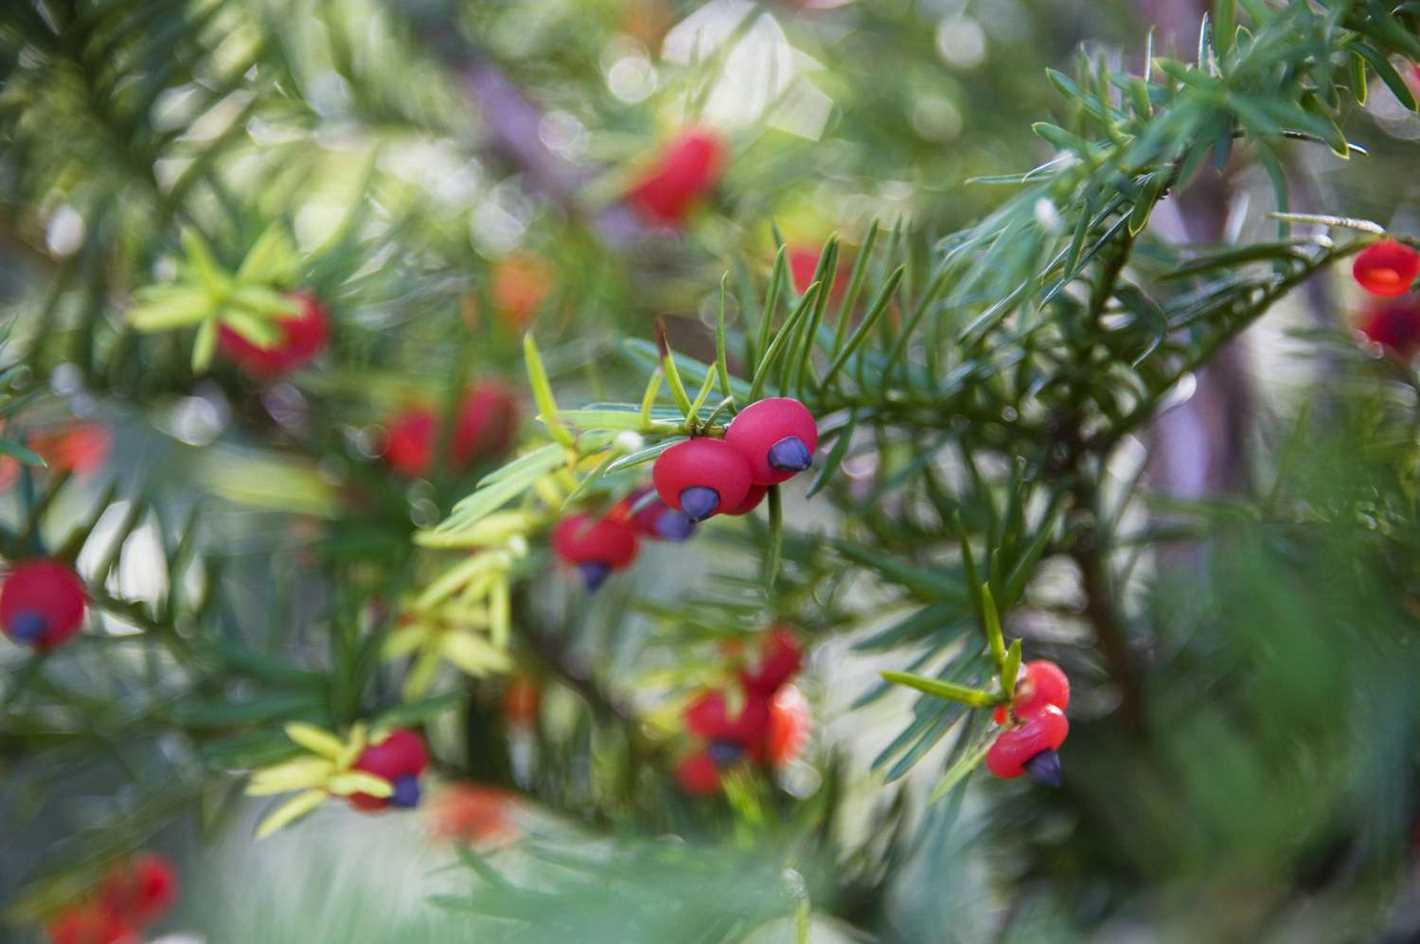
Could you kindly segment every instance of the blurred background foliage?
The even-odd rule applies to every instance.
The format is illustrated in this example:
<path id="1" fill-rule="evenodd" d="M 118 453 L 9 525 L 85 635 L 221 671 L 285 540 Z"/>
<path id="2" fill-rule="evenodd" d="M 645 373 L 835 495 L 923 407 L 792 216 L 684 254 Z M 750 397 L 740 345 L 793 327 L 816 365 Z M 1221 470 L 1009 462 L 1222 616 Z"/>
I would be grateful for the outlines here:
<path id="1" fill-rule="evenodd" d="M 1420 928 L 1416 864 L 1417 375 L 1351 336 L 1359 295 L 1341 275 L 1356 234 L 1303 221 L 1285 238 L 1268 210 L 1332 213 L 1414 233 L 1416 117 L 1372 65 L 1364 105 L 1349 62 L 1364 42 L 1409 83 L 1415 4 L 1030 0 L 446 2 L 442 0 L 14 0 L 0 11 L 0 278 L 5 560 L 47 550 L 78 562 L 96 615 L 77 642 L 48 656 L 0 649 L 0 890 L 7 940 L 40 940 L 43 917 L 89 888 L 115 856 L 160 847 L 183 864 L 184 901 L 163 927 L 209 940 L 792 941 L 1411 940 Z M 395 414 L 418 403 L 452 414 L 469 383 L 497 378 L 524 390 L 521 335 L 534 329 L 561 405 L 639 399 L 658 319 L 677 352 L 709 364 L 726 272 L 731 372 L 743 377 L 779 240 L 814 263 L 835 234 L 842 273 L 862 254 L 867 279 L 850 324 L 903 265 L 891 306 L 837 388 L 816 390 L 837 440 L 820 495 L 787 492 L 779 581 L 764 586 L 771 529 L 761 520 L 708 526 L 693 546 L 643 555 L 635 570 L 588 598 L 537 543 L 515 566 L 513 674 L 471 679 L 444 669 L 431 696 L 402 701 L 400 672 L 378 656 L 401 602 L 462 553 L 418 550 L 410 539 L 446 518 L 497 461 L 439 462 L 414 480 L 392 474 L 380 456 Z M 1061 791 L 973 778 L 934 802 L 931 789 L 986 726 L 953 704 L 888 689 L 876 673 L 890 667 L 979 682 L 984 672 L 962 544 L 974 545 L 1028 657 L 1056 659 L 1076 683 Z M 222 360 L 195 372 L 192 330 L 141 334 L 126 319 L 142 289 L 190 276 L 189 232 L 230 272 L 273 222 L 292 236 L 289 281 L 330 308 L 332 340 L 315 367 L 266 384 Z M 684 797 L 671 777 L 686 696 L 727 676 L 725 651 L 780 621 L 813 646 L 801 687 L 816 721 L 809 750 L 771 777 L 742 779 L 709 801 Z M 250 768 L 290 755 L 283 721 L 344 725 L 365 717 L 422 725 L 444 790 L 416 814 L 371 818 L 331 807 L 261 845 L 250 839 L 263 807 L 240 797 Z M 666 139 L 693 122 L 715 126 L 729 143 L 724 179 L 682 232 L 651 229 L 620 198 Z M 1205 8 L 1277 41 L 1250 63 L 1197 38 Z M 65 464 L 37 444 L 81 422 L 107 431 L 107 462 Z M 1105 129 L 1171 128 L 1143 164 Z M 510 677 L 541 693 L 532 722 L 509 713 Z M 1128 75 L 1144 75 L 1159 121 L 1130 113 Z M 1146 65 L 1147 50 L 1198 67 L 1187 83 Z M 1090 75 L 1116 90 L 1090 104 Z M 1132 207 L 1153 211 L 1136 242 Z M 460 794 L 470 779 L 505 792 Z"/>

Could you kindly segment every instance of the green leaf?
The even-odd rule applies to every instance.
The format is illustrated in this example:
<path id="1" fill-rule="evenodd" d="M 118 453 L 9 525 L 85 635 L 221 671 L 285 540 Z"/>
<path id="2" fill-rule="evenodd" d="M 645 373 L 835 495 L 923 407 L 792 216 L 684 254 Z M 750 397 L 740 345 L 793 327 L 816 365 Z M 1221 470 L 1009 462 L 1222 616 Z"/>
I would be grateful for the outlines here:
<path id="1" fill-rule="evenodd" d="M 4 438 L 0 438 L 0 455 L 11 457 L 27 465 L 47 468 L 47 462 L 39 455 L 18 441 Z"/>
<path id="2" fill-rule="evenodd" d="M 237 278 L 239 282 L 289 285 L 295 281 L 299 265 L 299 258 L 296 248 L 280 222 L 274 222 L 265 230 L 248 251 L 237 272 Z"/>
<path id="3" fill-rule="evenodd" d="M 523 339 L 524 358 L 535 402 L 549 432 L 556 441 L 572 449 L 575 445 L 575 440 L 572 435 L 558 419 L 558 407 L 533 335 L 529 332 Z"/>
<path id="4" fill-rule="evenodd" d="M 824 376 L 822 386 L 827 388 L 852 355 L 863 343 L 892 300 L 893 295 L 902 279 L 905 271 L 900 265 L 891 274 L 880 290 L 874 303 L 867 314 L 854 330 L 844 346 L 839 350 Z"/>
<path id="5" fill-rule="evenodd" d="M 892 683 L 909 687 L 935 697 L 960 703 L 975 708 L 992 707 L 1001 701 L 989 692 L 929 677 L 888 670 L 880 673 L 885 680 Z"/>
<path id="6" fill-rule="evenodd" d="M 795 329 L 816 303 L 821 286 L 816 283 L 807 290 L 792 313 L 772 339 L 756 367 L 746 399 L 751 403 L 760 399 L 766 381 L 771 370 L 788 349 L 795 335 Z"/>
<path id="7" fill-rule="evenodd" d="M 194 373 L 204 373 L 209 367 L 215 352 L 218 335 L 218 321 L 214 318 L 208 318 L 199 325 L 193 349 L 191 365 Z"/>
<path id="8" fill-rule="evenodd" d="M 1006 655 L 1002 625 L 990 587 L 989 582 L 982 582 L 981 587 L 981 597 L 983 608 L 983 628 L 993 661 L 999 670 L 1003 667 Z"/>
<path id="9" fill-rule="evenodd" d="M 614 473 L 653 461 L 662 453 L 678 443 L 686 441 L 686 437 L 679 436 L 633 452 L 612 462 L 606 469 L 606 473 Z"/>
<path id="10" fill-rule="evenodd" d="M 1406 81 L 1394 68 L 1387 57 L 1370 45 L 1359 41 L 1350 48 L 1358 59 L 1353 58 L 1353 62 L 1364 62 L 1359 69 L 1361 85 L 1361 100 L 1364 104 L 1365 86 L 1365 73 L 1364 64 L 1368 64 L 1374 69 L 1381 80 L 1404 107 L 1412 111 L 1420 110 L 1420 105 Z"/>
<path id="11" fill-rule="evenodd" d="M 819 493 L 828 483 L 841 465 L 851 444 L 852 437 L 858 421 L 858 414 L 856 408 L 849 412 L 848 422 L 836 432 L 833 446 L 817 471 L 815 477 L 806 494 L 809 499 Z"/>
<path id="12" fill-rule="evenodd" d="M 204 288 L 187 285 L 164 285 L 151 287 L 141 290 L 136 296 L 137 304 L 127 312 L 127 321 L 140 331 L 149 332 L 168 330 L 197 323 L 211 316 L 214 311 L 213 297 Z"/>
<path id="13" fill-rule="evenodd" d="M 681 431 L 681 424 L 664 420 L 644 419 L 637 408 L 629 407 L 624 410 L 600 409 L 583 409 L 563 410 L 558 413 L 558 419 L 575 428 L 585 430 L 628 430 L 648 433 L 671 434 Z M 544 416 L 539 414 L 536 419 L 546 422 Z"/>
<path id="14" fill-rule="evenodd" d="M 947 771 L 932 793 L 929 802 L 935 802 L 943 798 L 959 783 L 979 767 L 999 733 L 989 726 L 983 726 L 971 741 L 958 755 L 957 759 Z"/>
<path id="15" fill-rule="evenodd" d="M 511 476 L 526 474 L 531 470 L 537 470 L 534 474 L 539 476 L 555 469 L 566 461 L 567 455 L 564 447 L 556 443 L 543 446 L 512 461 L 487 475 L 477 483 L 480 487 L 489 485 Z"/>
<path id="16" fill-rule="evenodd" d="M 1000 673 L 1000 679 L 1005 701 L 1009 702 L 1014 695 L 1016 681 L 1018 676 L 1022 660 L 1022 647 L 1020 639 L 1014 639 L 1007 651 Z"/>

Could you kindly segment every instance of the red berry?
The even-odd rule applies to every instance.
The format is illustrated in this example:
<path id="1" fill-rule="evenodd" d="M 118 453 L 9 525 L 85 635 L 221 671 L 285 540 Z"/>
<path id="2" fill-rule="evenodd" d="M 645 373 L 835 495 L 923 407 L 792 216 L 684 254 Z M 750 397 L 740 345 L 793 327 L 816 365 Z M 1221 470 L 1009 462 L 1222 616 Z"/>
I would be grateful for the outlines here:
<path id="1" fill-rule="evenodd" d="M 1407 361 L 1420 351 L 1420 299 L 1413 295 L 1407 297 L 1374 301 L 1367 311 L 1360 325 L 1360 330 L 1368 340 L 1380 346 L 1394 356 Z"/>
<path id="2" fill-rule="evenodd" d="M 801 668 L 803 656 L 802 648 L 789 628 L 779 626 L 770 631 L 761 643 L 760 657 L 756 665 L 747 667 L 741 673 L 741 682 L 747 692 L 768 696 L 790 680 Z"/>
<path id="3" fill-rule="evenodd" d="M 1018 777 L 1028 772 L 1028 765 L 1043 753 L 1056 751 L 1068 736 L 1069 724 L 1064 713 L 1055 705 L 1046 705 L 1034 714 L 1021 717 L 1019 723 L 1004 730 L 989 749 L 986 758 L 986 766 L 995 776 L 1007 779 Z"/>
<path id="4" fill-rule="evenodd" d="M 808 702 L 797 686 L 789 684 L 780 688 L 770 703 L 770 715 L 765 754 L 767 762 L 776 767 L 780 767 L 797 757 L 807 742 L 811 723 Z"/>
<path id="5" fill-rule="evenodd" d="M 696 735 L 710 740 L 730 738 L 736 728 L 729 718 L 725 696 L 720 691 L 709 691 L 702 694 L 687 705 L 684 714 L 687 728 Z"/>
<path id="6" fill-rule="evenodd" d="M 732 737 L 719 739 L 747 751 L 756 762 L 764 762 L 767 758 L 767 751 L 772 722 L 771 694 L 747 691 L 740 713 L 735 720 Z"/>
<path id="7" fill-rule="evenodd" d="M 653 489 L 637 489 L 618 504 L 616 514 L 622 519 L 627 521 L 638 534 L 656 540 L 679 542 L 687 539 L 694 533 L 695 523 L 685 513 L 669 506 L 655 495 Z"/>
<path id="8" fill-rule="evenodd" d="M 653 468 L 653 479 L 660 498 L 671 507 L 684 512 L 693 520 L 701 521 L 725 509 L 737 509 L 745 500 L 753 483 L 750 462 L 739 452 L 720 439 L 696 438 L 672 446 L 658 457 Z"/>
<path id="9" fill-rule="evenodd" d="M 518 407 L 516 397 L 509 387 L 497 381 L 483 381 L 472 387 L 462 403 L 454 433 L 452 448 L 453 460 L 461 470 L 477 458 L 501 454 L 508 449 L 516 432 Z"/>
<path id="10" fill-rule="evenodd" d="M 138 944 L 141 940 L 138 930 L 124 923 L 120 917 L 93 903 L 86 903 L 66 910 L 50 923 L 47 929 L 51 944 Z"/>
<path id="11" fill-rule="evenodd" d="M 52 471 L 70 471 L 81 475 L 96 471 L 106 462 L 112 445 L 112 434 L 101 423 L 75 422 L 56 431 L 32 436 L 29 443 L 31 449 L 43 457 Z"/>
<path id="12" fill-rule="evenodd" d="M 716 133 L 702 129 L 691 129 L 683 132 L 665 148 L 652 167 L 647 170 L 628 193 L 627 198 L 633 208 L 648 222 L 653 224 L 676 225 L 682 224 L 698 199 L 712 189 L 719 176 L 724 159 L 725 144 Z"/>
<path id="13" fill-rule="evenodd" d="M 1373 294 L 1384 296 L 1398 296 L 1408 291 L 1420 270 L 1420 253 L 1406 245 L 1394 240 L 1382 240 L 1371 245 L 1358 255 L 1353 263 L 1353 276 L 1364 289 Z"/>
<path id="14" fill-rule="evenodd" d="M 177 898 L 177 880 L 174 868 L 164 857 L 154 854 L 145 854 L 129 864 L 117 868 L 109 874 L 100 890 L 100 901 L 105 909 L 125 922 L 136 927 L 143 927 L 158 919 L 172 907 Z"/>
<path id="15" fill-rule="evenodd" d="M 222 351 L 247 373 L 261 379 L 273 379 L 297 369 L 314 359 L 326 345 L 329 333 L 329 317 L 323 305 L 310 294 L 294 293 L 288 296 L 300 303 L 298 312 L 278 318 L 281 336 L 271 348 L 260 347 L 225 325 L 219 327 L 219 344 Z"/>
<path id="16" fill-rule="evenodd" d="M 609 516 L 598 519 L 587 515 L 574 515 L 560 521 L 552 533 L 552 548 L 563 561 L 578 567 L 589 591 L 597 589 L 610 573 L 630 565 L 637 555 L 637 535 L 630 525 Z"/>
<path id="17" fill-rule="evenodd" d="M 1056 664 L 1047 660 L 1034 660 L 1023 665 L 1016 684 L 1011 707 L 1018 716 L 1031 715 L 1047 705 L 1053 705 L 1064 711 L 1068 708 L 1070 695 L 1070 684 L 1067 676 Z M 1006 712 L 1003 706 L 996 709 L 994 717 L 998 725 L 1006 722 Z"/>
<path id="18" fill-rule="evenodd" d="M 394 792 L 392 796 L 383 798 L 363 793 L 353 794 L 348 798 L 352 806 L 365 811 L 382 809 L 388 806 L 411 807 L 418 805 L 419 795 L 418 779 L 428 764 L 428 754 L 422 739 L 413 731 L 406 729 L 394 729 L 382 740 L 366 747 L 354 764 L 353 769 L 363 771 L 390 782 Z"/>
<path id="19" fill-rule="evenodd" d="M 738 413 L 726 430 L 725 442 L 740 453 L 751 463 L 754 483 L 768 485 L 782 482 L 809 467 L 818 442 L 818 433 L 814 417 L 801 402 L 793 398 L 779 397 L 757 401 Z"/>
<path id="20" fill-rule="evenodd" d="M 723 514 L 734 516 L 742 516 L 750 513 L 761 504 L 768 491 L 768 485 L 753 485 L 743 501 L 735 508 L 724 511 Z"/>
<path id="21" fill-rule="evenodd" d="M 80 630 L 86 607 L 86 596 L 82 582 L 72 569 L 56 560 L 42 559 L 18 564 L 10 572 L 0 589 L 0 627 L 12 640 L 41 649 L 48 649 L 66 642 Z"/>
<path id="22" fill-rule="evenodd" d="M 705 796 L 718 792 L 720 785 L 720 776 L 719 769 L 708 750 L 703 750 L 684 758 L 676 769 L 676 778 L 682 789 L 691 796 Z"/>
<path id="23" fill-rule="evenodd" d="M 412 407 L 398 414 L 388 423 L 381 454 L 388 464 L 397 474 L 412 478 L 417 478 L 426 475 L 432 466 L 436 435 L 437 420 L 432 410 L 422 407 Z"/>

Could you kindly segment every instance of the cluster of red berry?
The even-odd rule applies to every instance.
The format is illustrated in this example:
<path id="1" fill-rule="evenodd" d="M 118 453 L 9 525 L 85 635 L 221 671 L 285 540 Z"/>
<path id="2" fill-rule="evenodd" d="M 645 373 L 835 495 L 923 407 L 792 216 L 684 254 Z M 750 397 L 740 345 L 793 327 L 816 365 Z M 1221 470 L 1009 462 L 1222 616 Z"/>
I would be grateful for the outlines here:
<path id="1" fill-rule="evenodd" d="M 1057 751 L 1068 735 L 1069 725 L 1064 711 L 1069 705 L 1070 685 L 1065 673 L 1053 662 L 1038 660 L 1023 665 L 1010 705 L 997 708 L 994 717 L 997 724 L 1006 726 L 989 749 L 985 759 L 987 768 L 998 777 L 1009 779 L 1027 775 L 1036 783 L 1058 787 L 1061 782 L 1061 765 Z"/>
<path id="2" fill-rule="evenodd" d="M 795 398 L 781 397 L 759 400 L 739 412 L 726 429 L 724 438 L 697 437 L 671 447 L 658 457 L 652 470 L 655 487 L 662 501 L 698 522 L 717 514 L 744 515 L 760 504 L 770 486 L 787 480 L 810 466 L 818 440 L 817 424 L 808 409 Z"/>
<path id="3" fill-rule="evenodd" d="M 353 765 L 353 769 L 367 773 L 389 782 L 393 790 L 389 797 L 379 797 L 364 793 L 356 793 L 349 796 L 349 803 L 358 810 L 372 812 L 390 808 L 413 808 L 419 804 L 421 793 L 420 778 L 429 763 L 429 756 L 423 741 L 417 733 L 408 729 L 394 729 L 381 740 L 366 747 Z"/>
<path id="4" fill-rule="evenodd" d="M 805 405 L 791 398 L 770 398 L 749 405 L 732 420 L 723 438 L 699 437 L 674 445 L 658 457 L 653 468 L 654 495 L 648 488 L 635 491 L 602 516 L 579 514 L 562 519 L 552 533 L 552 549 L 561 560 L 577 568 L 589 590 L 597 589 L 613 571 L 624 569 L 636 559 L 640 538 L 679 542 L 690 538 L 697 523 L 717 514 L 746 515 L 761 503 L 770 485 L 782 482 L 810 466 L 817 443 L 817 426 Z"/>
<path id="5" fill-rule="evenodd" d="M 1409 292 L 1420 270 L 1420 254 L 1410 247 L 1395 240 L 1382 240 L 1371 245 L 1358 255 L 1353 265 L 1353 277 L 1366 291 L 1377 297 L 1364 314 L 1360 329 L 1366 338 L 1402 360 L 1408 360 L 1420 351 L 1420 299 Z"/>
<path id="6" fill-rule="evenodd" d="M 802 667 L 803 651 L 791 630 L 778 626 L 766 635 L 757 661 L 739 670 L 740 708 L 732 717 L 726 693 L 716 690 L 704 692 L 687 706 L 684 716 L 687 729 L 699 740 L 700 746 L 680 762 L 675 775 L 682 789 L 693 795 L 708 795 L 719 791 L 722 771 L 744 761 L 778 768 L 793 758 L 802 748 L 808 733 L 808 711 L 803 697 L 790 682 Z"/>
<path id="7" fill-rule="evenodd" d="M 66 909 L 51 921 L 48 928 L 51 944 L 140 944 L 143 930 L 169 910 L 177 897 L 177 880 L 172 866 L 159 855 L 147 854 L 113 869 L 92 896 Z"/>
<path id="8" fill-rule="evenodd" d="M 15 564 L 0 587 L 0 629 L 15 642 L 31 646 L 40 651 L 48 650 L 67 642 L 80 630 L 85 614 L 87 602 L 84 585 L 72 568 L 57 559 L 42 558 Z"/>
<path id="9" fill-rule="evenodd" d="M 464 471 L 477 459 L 501 454 L 510 447 L 517 427 L 518 407 L 515 393 L 502 382 L 488 380 L 477 383 L 468 390 L 455 417 L 451 445 L 451 458 L 455 471 Z M 434 410 L 423 405 L 404 409 L 389 420 L 381 446 L 381 456 L 396 473 L 409 478 L 419 478 L 429 474 L 433 466 L 438 438 L 438 419 Z"/>

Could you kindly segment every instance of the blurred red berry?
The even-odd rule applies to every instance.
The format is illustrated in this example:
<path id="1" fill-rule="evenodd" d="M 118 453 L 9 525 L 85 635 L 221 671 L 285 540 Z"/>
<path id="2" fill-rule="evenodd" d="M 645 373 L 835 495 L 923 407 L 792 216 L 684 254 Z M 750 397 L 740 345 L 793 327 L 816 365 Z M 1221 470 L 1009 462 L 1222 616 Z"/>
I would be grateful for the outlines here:
<path id="1" fill-rule="evenodd" d="M 991 773 L 1000 778 L 1011 779 L 1030 773 L 1033 780 L 1053 785 L 1059 785 L 1059 763 L 1055 753 L 1067 737 L 1069 728 L 1068 721 L 1061 709 L 1053 705 L 1046 705 L 1033 714 L 1019 717 L 1018 723 L 1005 729 L 991 746 L 986 754 L 986 764 Z"/>
<path id="2" fill-rule="evenodd" d="M 40 559 L 21 563 L 13 567 L 0 586 L 0 627 L 14 641 L 41 649 L 48 649 L 65 643 L 80 630 L 86 607 L 86 593 L 81 580 L 71 568 L 56 560 Z"/>
<path id="3" fill-rule="evenodd" d="M 516 431 L 518 416 L 518 402 L 515 392 L 501 381 L 487 380 L 475 384 L 469 391 L 461 405 L 454 433 L 452 446 L 453 460 L 461 470 L 475 459 L 503 454 L 511 445 Z"/>
<path id="4" fill-rule="evenodd" d="M 821 253 L 819 248 L 803 246 L 789 247 L 786 256 L 792 283 L 796 293 L 804 294 L 812 283 L 816 272 Z M 841 266 L 835 273 L 830 290 L 830 300 L 836 302 L 841 298 L 848 284 Z"/>
<path id="5" fill-rule="evenodd" d="M 725 509 L 737 509 L 745 500 L 753 483 L 750 463 L 742 454 L 722 440 L 709 438 L 696 438 L 672 446 L 658 457 L 653 467 L 653 480 L 661 500 L 671 507 L 684 512 L 694 521 L 701 521 Z"/>
<path id="6" fill-rule="evenodd" d="M 518 832 L 511 814 L 515 799 L 513 794 L 497 788 L 474 784 L 453 784 L 439 791 L 431 805 L 432 831 L 435 837 L 447 841 L 470 845 L 483 845 L 514 837 Z"/>
<path id="7" fill-rule="evenodd" d="M 1361 332 L 1368 340 L 1380 346 L 1392 355 L 1402 360 L 1410 360 L 1420 349 L 1420 296 L 1408 295 L 1402 298 L 1376 299 L 1367 309 L 1359 326 Z"/>
<path id="8" fill-rule="evenodd" d="M 510 328 L 519 331 L 524 329 L 551 292 L 554 275 L 553 267 L 537 253 L 525 252 L 510 255 L 498 261 L 493 267 L 491 293 L 493 307 L 500 320 Z"/>
<path id="9" fill-rule="evenodd" d="M 451 455 L 454 471 L 462 472 L 476 460 L 499 455 L 508 449 L 516 432 L 519 404 L 513 390 L 497 380 L 480 381 L 470 388 L 460 405 L 453 432 Z M 411 478 L 424 477 L 432 473 L 438 438 L 439 421 L 435 411 L 425 405 L 405 408 L 388 421 L 381 449 L 384 460 L 398 474 Z"/>
<path id="10" fill-rule="evenodd" d="M 690 129 L 682 132 L 665 147 L 652 166 L 647 169 L 627 194 L 628 202 L 648 223 L 675 226 L 683 223 L 699 199 L 711 190 L 719 178 L 725 155 L 726 146 L 718 134 L 705 129 Z"/>
<path id="11" fill-rule="evenodd" d="M 541 690 L 535 680 L 526 675 L 518 675 L 510 680 L 503 693 L 503 716 L 508 725 L 526 727 L 533 725 L 537 719 L 541 702 Z"/>
<path id="12" fill-rule="evenodd" d="M 117 916 L 96 904 L 91 902 L 72 907 L 61 914 L 50 923 L 47 929 L 51 944 L 140 944 L 141 936 L 137 929 L 126 924 Z"/>
<path id="13" fill-rule="evenodd" d="M 416 478 L 426 475 L 432 466 L 435 447 L 437 420 L 433 410 L 423 407 L 412 407 L 401 412 L 388 422 L 382 450 L 382 455 L 387 464 L 398 474 L 411 478 Z"/>
<path id="14" fill-rule="evenodd" d="M 781 767 L 798 756 L 807 742 L 811 725 L 809 706 L 803 694 L 797 686 L 787 683 L 777 691 L 770 703 L 769 727 L 765 752 L 767 762 L 776 767 Z"/>
<path id="15" fill-rule="evenodd" d="M 1353 265 L 1353 276 L 1364 289 L 1373 294 L 1390 297 L 1407 293 L 1420 270 L 1420 253 L 1406 245 L 1394 240 L 1382 240 L 1371 245 L 1357 256 Z"/>
<path id="16" fill-rule="evenodd" d="M 727 427 L 724 441 L 746 458 L 751 467 L 755 484 L 770 485 L 785 481 L 811 465 L 813 453 L 818 444 L 818 430 L 813 416 L 801 402 L 793 398 L 778 397 L 759 400 L 739 412 Z"/>
<path id="17" fill-rule="evenodd" d="M 756 664 L 746 667 L 741 673 L 741 683 L 747 692 L 767 696 L 771 695 L 794 676 L 802 667 L 803 651 L 792 631 L 784 626 L 773 628 L 760 643 L 760 653 Z"/>
<path id="18" fill-rule="evenodd" d="M 684 758 L 676 769 L 676 779 L 685 792 L 693 796 L 705 796 L 717 792 L 720 787 L 720 775 L 719 768 L 707 749 L 703 750 Z"/>
<path id="19" fill-rule="evenodd" d="M 612 571 L 623 569 L 634 561 L 638 548 L 636 533 L 630 525 L 611 517 L 596 518 L 582 513 L 562 519 L 552 533 L 552 548 L 559 558 L 577 568 L 588 590 L 596 590 Z"/>
<path id="20" fill-rule="evenodd" d="M 1056 664 L 1047 660 L 1034 660 L 1023 665 L 1016 684 L 1011 707 L 1018 716 L 1030 715 L 1047 705 L 1053 705 L 1064 711 L 1069 707 L 1070 685 L 1067 676 Z M 1004 724 L 1007 716 L 1005 706 L 996 708 L 994 715 L 996 723 Z"/>
<path id="21" fill-rule="evenodd" d="M 177 899 L 178 886 L 175 868 L 163 857 L 156 854 L 146 854 L 113 870 L 105 880 L 99 892 L 99 900 L 103 908 L 135 927 L 143 927 L 157 920 L 171 908 Z"/>
<path id="22" fill-rule="evenodd" d="M 43 457 L 52 471 L 68 471 L 81 475 L 91 473 L 101 468 L 107 460 L 112 444 L 112 435 L 106 427 L 97 422 L 76 422 L 57 430 L 35 435 L 30 438 L 30 448 Z"/>
<path id="23" fill-rule="evenodd" d="M 362 793 L 353 794 L 348 798 L 352 806 L 365 811 L 379 810 L 391 806 L 406 808 L 417 806 L 420 798 L 419 778 L 427 766 L 429 758 L 423 740 L 414 732 L 408 729 L 394 729 L 383 739 L 366 747 L 354 764 L 353 769 L 366 772 L 389 782 L 394 792 L 390 797 L 384 798 Z"/>
<path id="24" fill-rule="evenodd" d="M 293 292 L 289 297 L 299 303 L 299 308 L 295 313 L 278 318 L 280 336 L 274 345 L 268 348 L 258 346 L 224 324 L 219 327 L 219 346 L 223 353 L 247 373 L 259 379 L 273 379 L 300 368 L 315 358 L 326 346 L 329 334 L 329 317 L 325 308 L 313 295 Z"/>
<path id="25" fill-rule="evenodd" d="M 687 727 L 692 733 L 709 740 L 730 737 L 736 728 L 729 717 L 727 703 L 723 693 L 716 691 L 707 691 L 694 699 L 687 706 L 684 713 Z"/>

